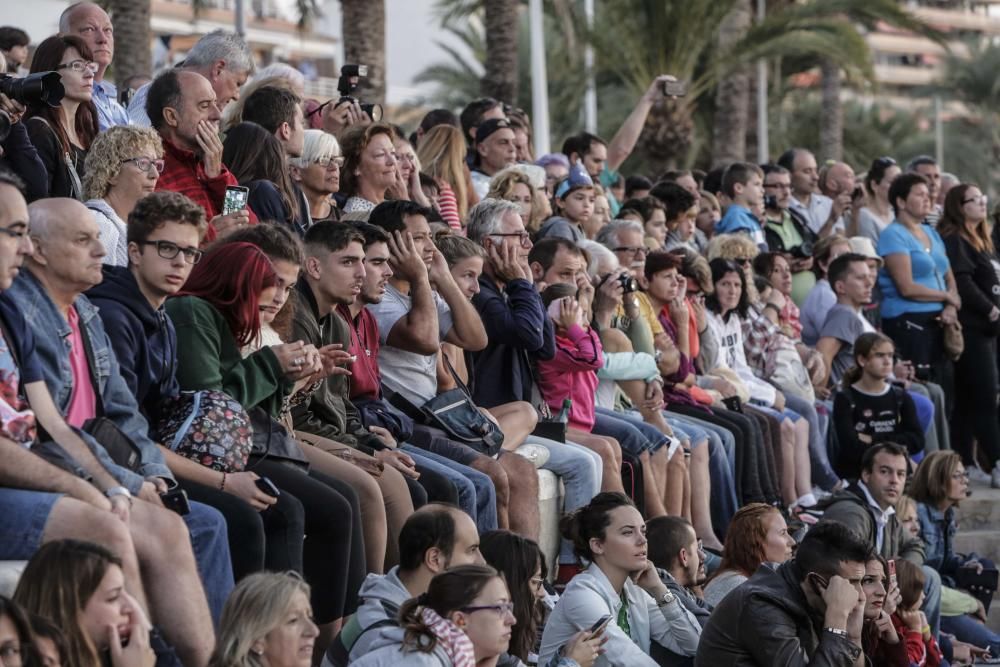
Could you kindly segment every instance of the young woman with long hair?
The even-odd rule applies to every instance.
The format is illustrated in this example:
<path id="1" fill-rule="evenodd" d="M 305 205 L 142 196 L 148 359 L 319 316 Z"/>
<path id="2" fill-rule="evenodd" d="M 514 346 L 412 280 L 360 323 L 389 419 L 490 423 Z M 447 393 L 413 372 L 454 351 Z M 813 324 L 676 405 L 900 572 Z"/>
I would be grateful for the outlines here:
<path id="1" fill-rule="evenodd" d="M 714 606 L 718 605 L 727 594 L 751 577 L 761 565 L 766 563 L 779 564 L 792 558 L 795 542 L 789 533 L 784 518 L 778 508 L 764 503 L 751 503 L 737 510 L 727 530 L 722 562 L 705 587 L 705 601 Z"/>
<path id="2" fill-rule="evenodd" d="M 438 125 L 427 131 L 421 138 L 417 147 L 417 155 L 422 167 L 423 172 L 435 179 L 439 190 L 439 206 L 442 217 L 453 230 L 461 230 L 472 202 L 469 197 L 475 197 L 468 186 L 469 182 L 468 169 L 465 161 L 466 145 L 461 129 L 450 125 Z"/>
<path id="3" fill-rule="evenodd" d="M 212 389 L 226 392 L 249 410 L 259 412 L 254 428 L 265 436 L 250 464 L 250 469 L 271 481 L 283 493 L 299 499 L 305 511 L 305 538 L 302 562 L 291 568 L 303 571 L 313 590 L 313 607 L 323 632 L 321 644 L 329 641 L 343 617 L 351 613 L 356 605 L 355 595 L 365 574 L 365 553 L 358 496 L 349 485 L 315 470 L 305 470 L 308 460 L 286 430 L 273 423 L 272 415 L 279 415 L 285 399 L 299 382 L 318 373 L 323 366 L 314 347 L 299 342 L 266 346 L 244 358 L 240 350 L 261 336 L 261 313 L 274 301 L 280 278 L 271 259 L 255 245 L 238 242 L 214 246 L 195 267 L 179 296 L 167 300 L 166 309 L 177 331 L 178 351 L 177 379 L 182 390 Z"/>
<path id="4" fill-rule="evenodd" d="M 48 172 L 48 196 L 77 198 L 82 201 L 84 197 L 82 182 L 87 151 L 98 134 L 97 112 L 92 99 L 94 79 L 98 67 L 87 44 L 77 36 L 51 36 L 38 45 L 32 59 L 31 74 L 56 70 L 61 76 L 65 94 L 60 104 L 54 107 L 42 102 L 29 106 L 27 110 L 26 125 L 30 138 Z"/>
<path id="5" fill-rule="evenodd" d="M 942 237 L 963 305 L 958 314 L 964 341 L 964 352 L 955 363 L 955 411 L 952 423 L 954 448 L 969 466 L 974 462 L 973 441 L 977 443 L 997 472 L 994 476 L 994 486 L 1000 485 L 1000 468 L 995 467 L 1000 461 L 1000 424 L 994 415 L 997 403 L 997 340 L 1000 333 L 1000 278 L 997 271 L 1000 266 L 1000 258 L 991 238 L 986 197 L 975 184 L 963 183 L 953 187 L 945 198 L 944 211 L 937 228 Z"/>
<path id="6" fill-rule="evenodd" d="M 234 588 L 223 609 L 216 648 L 208 667 L 310 667 L 319 631 L 314 621 L 310 601 L 310 587 L 297 573 L 290 571 L 279 573 L 258 573 L 245 578 Z"/>
<path id="7" fill-rule="evenodd" d="M 857 228 L 852 230 L 849 236 L 860 236 L 868 238 L 877 246 L 882 231 L 892 223 L 895 217 L 888 195 L 889 189 L 892 183 L 902 171 L 894 159 L 890 157 L 880 157 L 873 161 L 864 178 L 864 188 L 867 196 L 865 205 L 860 210 L 857 220 Z"/>
<path id="8" fill-rule="evenodd" d="M 223 161 L 241 185 L 249 189 L 248 206 L 261 221 L 275 221 L 303 229 L 305 207 L 301 193 L 293 183 L 287 157 L 279 140 L 260 125 L 249 122 L 241 122 L 227 131 L 223 147 Z"/>
<path id="9" fill-rule="evenodd" d="M 77 540 L 58 540 L 43 545 L 30 560 L 22 575 L 13 598 L 25 611 L 47 618 L 58 626 L 65 635 L 66 652 L 62 657 L 63 663 L 75 667 L 101 667 L 109 656 L 112 667 L 153 667 L 155 656 L 149 644 L 150 625 L 140 603 L 125 590 L 120 559 L 102 546 Z"/>
<path id="10" fill-rule="evenodd" d="M 480 550 L 487 564 L 495 568 L 505 578 L 510 592 L 514 615 L 519 621 L 512 629 L 508 654 L 526 663 L 538 646 L 544 617 L 543 601 L 547 595 L 544 586 L 547 573 L 544 555 L 536 542 L 506 530 L 495 530 L 481 536 Z"/>
<path id="11" fill-rule="evenodd" d="M 898 633 L 891 617 L 895 612 L 899 599 L 898 586 L 889 578 L 887 562 L 880 555 L 874 555 L 865 563 L 865 573 L 860 584 L 866 598 L 862 631 L 862 645 L 865 655 L 873 664 L 888 667 L 910 667 L 910 662 L 906 650 L 906 645 Z"/>

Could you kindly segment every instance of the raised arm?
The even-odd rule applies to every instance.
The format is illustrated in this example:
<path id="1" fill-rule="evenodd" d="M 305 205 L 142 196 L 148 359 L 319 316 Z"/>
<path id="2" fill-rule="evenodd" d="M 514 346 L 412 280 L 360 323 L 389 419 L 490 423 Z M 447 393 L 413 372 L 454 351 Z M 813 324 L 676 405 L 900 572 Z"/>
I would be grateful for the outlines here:
<path id="1" fill-rule="evenodd" d="M 615 134 L 608 146 L 607 157 L 607 170 L 612 171 L 617 171 L 634 150 L 653 104 L 662 97 L 662 90 L 663 82 L 677 80 L 671 75 L 660 75 L 652 82 L 635 107 Z"/>
<path id="2" fill-rule="evenodd" d="M 472 303 L 465 295 L 454 280 L 447 263 L 441 252 L 435 249 L 431 266 L 429 270 L 429 277 L 438 292 L 448 305 L 451 312 L 452 328 L 446 333 L 446 340 L 466 351 L 475 352 L 484 349 L 489 342 L 481 317 Z"/>

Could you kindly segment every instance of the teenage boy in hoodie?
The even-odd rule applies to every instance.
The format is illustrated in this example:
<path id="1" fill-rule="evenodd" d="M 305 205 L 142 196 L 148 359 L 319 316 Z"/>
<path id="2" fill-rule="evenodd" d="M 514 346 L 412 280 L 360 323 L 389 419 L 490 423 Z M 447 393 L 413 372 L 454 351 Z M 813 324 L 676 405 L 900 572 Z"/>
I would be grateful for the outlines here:
<path id="1" fill-rule="evenodd" d="M 384 575 L 369 574 L 358 593 L 360 602 L 357 612 L 345 626 L 324 657 L 322 667 L 339 667 L 355 660 L 368 653 L 379 634 L 378 628 L 398 628 L 398 608 L 407 600 L 426 592 L 432 577 L 450 567 L 471 564 L 485 564 L 479 549 L 479 536 L 475 525 L 467 514 L 458 508 L 439 503 L 432 503 L 423 507 L 408 518 L 399 535 L 400 563 Z"/>
<path id="2" fill-rule="evenodd" d="M 122 377 L 135 397 L 140 410 L 150 423 L 157 422 L 162 401 L 181 393 L 176 379 L 177 345 L 175 330 L 163 307 L 167 298 L 179 291 L 202 254 L 199 248 L 206 229 L 203 209 L 183 194 L 165 191 L 153 193 L 140 200 L 129 216 L 128 228 L 128 267 L 103 266 L 103 282 L 87 291 L 87 296 L 99 309 L 99 314 L 118 360 Z M 217 508 L 226 519 L 230 541 L 234 575 L 238 579 L 268 565 L 277 566 L 288 561 L 281 559 L 268 562 L 265 558 L 265 532 L 276 545 L 289 524 L 302 524 L 301 512 L 296 503 L 270 497 L 255 486 L 257 475 L 251 472 L 226 474 L 223 486 L 223 474 L 177 454 L 162 445 L 158 448 L 190 498 Z M 275 511 L 256 516 L 276 503 Z"/>

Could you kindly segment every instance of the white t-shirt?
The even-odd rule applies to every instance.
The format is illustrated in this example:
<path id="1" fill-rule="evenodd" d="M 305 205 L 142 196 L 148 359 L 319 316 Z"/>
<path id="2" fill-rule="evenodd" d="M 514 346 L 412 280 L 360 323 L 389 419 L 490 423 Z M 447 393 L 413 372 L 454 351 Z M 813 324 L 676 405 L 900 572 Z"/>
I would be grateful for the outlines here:
<path id="1" fill-rule="evenodd" d="M 774 386 L 762 380 L 755 375 L 747 362 L 745 354 L 742 327 L 739 317 L 733 312 L 726 322 L 718 314 L 708 311 L 707 316 L 708 324 L 719 343 L 719 352 L 714 367 L 724 366 L 733 370 L 749 390 L 752 399 L 771 407 L 775 403 L 777 391 Z"/>

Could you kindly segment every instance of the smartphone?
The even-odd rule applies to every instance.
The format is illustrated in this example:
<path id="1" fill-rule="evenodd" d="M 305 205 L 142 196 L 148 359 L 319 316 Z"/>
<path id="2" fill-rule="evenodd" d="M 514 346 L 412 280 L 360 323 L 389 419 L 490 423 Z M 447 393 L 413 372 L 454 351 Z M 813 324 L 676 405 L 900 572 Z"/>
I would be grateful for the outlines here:
<path id="1" fill-rule="evenodd" d="M 160 494 L 161 501 L 166 508 L 182 516 L 184 516 L 190 513 L 190 507 L 186 491 L 179 488 L 174 488 L 164 493 Z"/>
<path id="2" fill-rule="evenodd" d="M 727 409 L 735 412 L 742 413 L 743 411 L 741 402 L 739 396 L 731 396 L 733 397 L 724 398 L 723 403 Z"/>
<path id="3" fill-rule="evenodd" d="M 605 615 L 593 624 L 589 630 L 590 634 L 594 635 L 602 633 L 612 618 L 611 615 Z"/>
<path id="4" fill-rule="evenodd" d="M 896 564 L 894 559 L 890 559 L 887 561 L 888 569 L 888 574 L 890 585 L 890 589 L 896 587 L 897 585 Z"/>
<path id="5" fill-rule="evenodd" d="M 227 215 L 242 209 L 246 207 L 248 199 L 249 191 L 248 187 L 236 186 L 227 186 L 223 206 L 223 215 Z"/>
<path id="6" fill-rule="evenodd" d="M 255 481 L 255 484 L 259 490 L 272 497 L 277 498 L 280 496 L 280 491 L 277 486 L 266 477 L 261 477 Z"/>
<path id="7" fill-rule="evenodd" d="M 686 84 L 682 81 L 673 81 L 667 80 L 662 83 L 664 96 L 677 97 L 682 97 L 686 95 Z"/>

